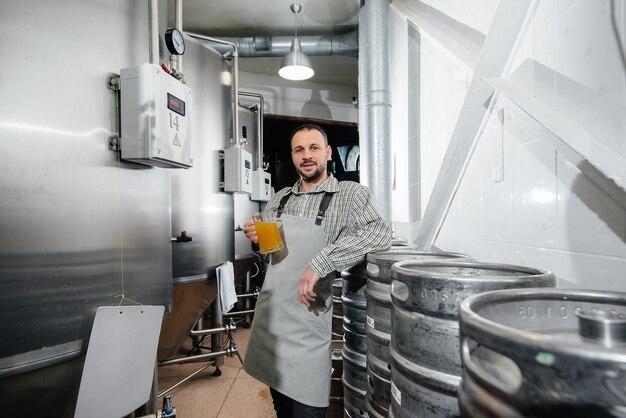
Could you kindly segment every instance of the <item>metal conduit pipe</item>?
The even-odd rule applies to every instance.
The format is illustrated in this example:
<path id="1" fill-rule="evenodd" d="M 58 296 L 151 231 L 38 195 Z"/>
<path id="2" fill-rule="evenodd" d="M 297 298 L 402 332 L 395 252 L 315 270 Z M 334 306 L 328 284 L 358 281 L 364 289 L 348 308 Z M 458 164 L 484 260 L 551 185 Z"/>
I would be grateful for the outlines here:
<path id="1" fill-rule="evenodd" d="M 194 372 L 190 375 L 165 390 L 157 395 L 157 398 L 160 398 L 167 394 L 177 387 L 189 380 L 210 366 L 214 365 L 214 362 L 208 362 L 208 363 L 204 365 L 199 369 Z"/>
<path id="2" fill-rule="evenodd" d="M 245 310 L 232 312 L 228 312 L 221 314 L 225 317 L 235 316 L 247 314 L 251 314 L 255 312 L 254 308 L 249 310 Z"/>
<path id="3" fill-rule="evenodd" d="M 163 366 L 168 365 L 189 363 L 207 360 L 211 359 L 215 359 L 219 357 L 233 355 L 237 353 L 237 348 L 227 348 L 227 349 L 220 351 L 203 354 L 184 357 L 162 361 L 158 363 L 159 366 Z"/>
<path id="4" fill-rule="evenodd" d="M 149 62 L 152 64 L 159 64 L 159 40 L 158 17 L 158 7 L 157 0 L 149 0 L 148 15 L 149 13 Z"/>
<path id="5" fill-rule="evenodd" d="M 226 324 L 225 326 L 216 328 L 206 329 L 194 330 L 192 329 L 189 334 L 189 335 L 193 337 L 200 336 L 209 335 L 217 333 L 230 332 L 236 331 L 236 325 Z"/>
<path id="6" fill-rule="evenodd" d="M 182 0 L 175 0 L 175 26 L 182 34 L 183 30 L 183 21 Z M 183 72 L 182 66 L 183 56 L 181 55 L 173 55 L 169 58 L 172 59 L 176 62 L 176 69 L 179 73 Z"/>
<path id="7" fill-rule="evenodd" d="M 233 136 L 232 141 L 237 145 L 239 145 L 239 138 L 238 107 L 239 99 L 238 84 L 238 58 L 239 54 L 237 45 L 219 38 L 214 38 L 199 34 L 185 31 L 184 33 L 190 37 L 198 39 L 216 43 L 219 45 L 227 45 L 232 48 L 233 68 L 232 66 L 233 79 L 232 83 L 233 97 L 233 113 L 232 134 Z"/>
<path id="8" fill-rule="evenodd" d="M 240 91 L 238 95 L 242 96 L 259 98 L 259 110 L 257 114 L 257 121 L 258 143 L 257 169 L 263 170 L 263 127 L 264 105 L 264 97 L 260 94 L 249 92 Z"/>
<path id="9" fill-rule="evenodd" d="M 258 297 L 259 293 L 260 292 L 252 292 L 254 293 L 244 294 L 236 294 L 237 298 L 243 298 Z"/>
<path id="10" fill-rule="evenodd" d="M 369 187 L 373 199 L 383 218 L 391 226 L 392 154 L 390 132 L 391 102 L 389 82 L 388 23 L 389 0 L 366 0 L 360 11 L 359 20 L 359 48 L 361 52 L 359 59 L 359 92 L 360 96 L 359 107 L 361 154 L 361 182 Z"/>
<path id="11" fill-rule="evenodd" d="M 309 55 L 318 55 L 323 56 L 340 55 L 358 58 L 358 34 L 356 31 L 338 35 L 322 36 L 305 36 L 299 37 L 303 52 Z M 222 38 L 227 41 L 237 45 L 240 57 L 281 57 L 290 52 L 293 36 L 256 36 L 252 37 Z M 224 47 L 217 46 L 216 49 L 221 52 L 227 51 Z"/>

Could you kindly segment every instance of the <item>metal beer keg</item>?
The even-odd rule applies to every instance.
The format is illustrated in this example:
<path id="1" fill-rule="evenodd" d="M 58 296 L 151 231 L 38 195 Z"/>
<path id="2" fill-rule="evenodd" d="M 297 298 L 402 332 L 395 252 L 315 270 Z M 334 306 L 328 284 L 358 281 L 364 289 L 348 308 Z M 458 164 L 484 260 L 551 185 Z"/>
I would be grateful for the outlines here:
<path id="1" fill-rule="evenodd" d="M 367 264 L 365 261 L 341 272 L 343 280 L 342 304 L 343 308 L 343 321 L 344 341 L 346 345 L 356 352 L 365 354 L 367 349 L 366 344 L 365 326 L 366 318 L 366 299 L 365 292 L 367 280 Z"/>
<path id="2" fill-rule="evenodd" d="M 333 340 L 331 343 L 332 350 L 331 357 L 331 361 L 332 369 L 329 406 L 326 411 L 325 418 L 340 418 L 344 416 L 343 405 L 343 384 L 342 380 L 343 370 L 343 364 L 342 351 L 343 341 Z"/>
<path id="3" fill-rule="evenodd" d="M 366 299 L 365 292 L 367 280 L 367 264 L 365 261 L 341 272 L 343 283 L 341 300 L 343 309 L 343 328 L 344 346 L 342 350 L 343 364 L 343 374 L 342 379 L 344 387 L 344 412 L 349 418 L 360 417 L 367 417 L 366 404 L 367 375 L 366 362 L 367 344 L 365 332 L 366 312 Z"/>
<path id="4" fill-rule="evenodd" d="M 460 309 L 461 354 L 464 368 L 462 384 L 459 388 L 459 400 L 464 416 L 476 417 L 626 417 L 626 293 L 560 289 L 515 289 L 490 292 L 470 297 L 463 302 Z"/>
<path id="5" fill-rule="evenodd" d="M 342 378 L 344 393 L 344 411 L 347 416 L 351 418 L 360 417 L 367 417 L 366 398 L 367 373 L 366 370 L 366 355 L 353 351 L 349 346 L 345 345 L 342 350 L 343 364 L 343 374 Z"/>
<path id="6" fill-rule="evenodd" d="M 437 251 L 422 251 L 408 247 L 393 247 L 387 251 L 368 254 L 366 295 L 367 301 L 365 330 L 367 338 L 367 350 L 368 394 L 367 399 L 370 416 L 374 411 L 386 417 L 389 408 L 391 369 L 389 355 L 389 345 L 391 337 L 391 321 L 392 301 L 391 297 L 392 265 L 400 261 L 407 260 L 431 260 L 470 259 L 466 254 Z"/>
<path id="7" fill-rule="evenodd" d="M 462 301 L 471 295 L 497 289 L 554 286 L 555 282 L 554 276 L 549 271 L 518 266 L 459 260 L 441 261 L 416 261 L 406 260 L 393 265 L 391 291 L 393 306 L 390 354 L 392 367 L 391 384 L 392 398 L 390 408 L 396 418 L 422 417 L 427 418 L 460 416 L 456 392 L 461 379 L 461 364 L 459 342 L 458 310 Z"/>
<path id="8" fill-rule="evenodd" d="M 343 283 L 341 277 L 334 279 L 332 290 L 332 300 L 333 304 L 332 323 L 332 341 L 343 341 L 343 306 L 341 298 L 342 294 Z"/>
<path id="9" fill-rule="evenodd" d="M 402 248 L 416 248 L 415 244 L 410 244 L 406 238 L 394 237 L 391 241 L 391 249 Z"/>

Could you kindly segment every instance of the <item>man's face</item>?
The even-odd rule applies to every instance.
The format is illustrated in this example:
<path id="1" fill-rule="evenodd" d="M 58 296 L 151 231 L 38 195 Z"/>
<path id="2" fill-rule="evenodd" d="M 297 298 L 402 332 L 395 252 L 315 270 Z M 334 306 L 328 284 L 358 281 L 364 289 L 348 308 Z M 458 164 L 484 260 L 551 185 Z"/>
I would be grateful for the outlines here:
<path id="1" fill-rule="evenodd" d="M 297 171 L 305 182 L 314 182 L 319 179 L 326 177 L 327 161 L 331 155 L 331 150 L 330 146 L 325 146 L 324 139 L 321 133 L 316 130 L 301 130 L 294 135 L 291 142 L 292 160 Z"/>

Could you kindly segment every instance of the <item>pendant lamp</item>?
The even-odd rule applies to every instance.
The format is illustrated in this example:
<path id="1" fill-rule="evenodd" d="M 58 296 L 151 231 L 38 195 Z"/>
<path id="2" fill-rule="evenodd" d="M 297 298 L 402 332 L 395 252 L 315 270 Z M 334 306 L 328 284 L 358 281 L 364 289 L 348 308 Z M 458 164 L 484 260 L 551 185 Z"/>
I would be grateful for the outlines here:
<path id="1" fill-rule="evenodd" d="M 302 50 L 300 42 L 297 36 L 297 16 L 303 7 L 299 4 L 295 3 L 290 6 L 291 11 L 294 13 L 295 21 L 295 35 L 291 45 L 291 50 L 283 59 L 281 63 L 281 67 L 278 74 L 283 78 L 288 80 L 299 81 L 305 80 L 311 78 L 314 74 L 311 62 L 309 58 Z"/>

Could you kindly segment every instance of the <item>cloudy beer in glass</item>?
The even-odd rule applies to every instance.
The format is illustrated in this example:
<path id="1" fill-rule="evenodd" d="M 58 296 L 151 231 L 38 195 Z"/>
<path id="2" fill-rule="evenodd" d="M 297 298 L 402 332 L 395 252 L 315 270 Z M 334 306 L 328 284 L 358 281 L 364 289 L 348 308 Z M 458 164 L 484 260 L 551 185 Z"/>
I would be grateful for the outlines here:
<path id="1" fill-rule="evenodd" d="M 267 254 L 275 252 L 284 248 L 285 245 L 281 233 L 282 226 L 280 220 L 267 220 L 260 216 L 255 216 L 255 223 L 256 233 L 258 237 L 259 253 L 263 254 Z"/>

